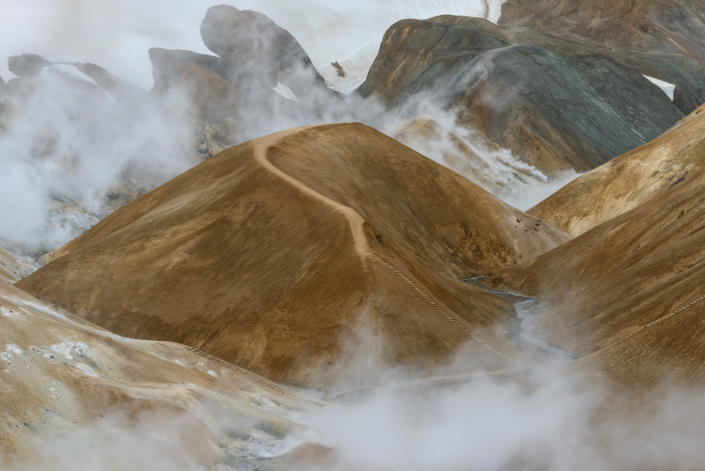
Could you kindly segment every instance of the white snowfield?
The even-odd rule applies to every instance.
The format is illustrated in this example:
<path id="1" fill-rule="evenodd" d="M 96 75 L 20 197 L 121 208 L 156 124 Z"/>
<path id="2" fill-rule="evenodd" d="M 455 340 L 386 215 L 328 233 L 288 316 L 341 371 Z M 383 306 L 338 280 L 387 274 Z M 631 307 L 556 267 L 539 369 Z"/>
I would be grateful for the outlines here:
<path id="1" fill-rule="evenodd" d="M 54 62 L 91 62 L 102 66 L 119 76 L 148 89 L 152 86 L 151 65 L 146 51 L 153 47 L 189 50 L 209 54 L 200 37 L 200 25 L 208 7 L 220 3 L 209 0 L 153 0 L 146 2 L 139 0 L 23 0 L 3 2 L 3 13 L 0 17 L 0 75 L 6 80 L 14 76 L 7 70 L 6 57 L 25 53 L 37 53 Z M 221 2 L 242 9 L 249 9 L 262 12 L 297 38 L 321 73 L 334 88 L 347 93 L 363 82 L 377 53 L 385 31 L 395 22 L 407 18 L 423 19 L 443 14 L 482 17 L 494 22 L 499 19 L 501 6 L 505 0 L 357 0 L 353 2 L 338 0 L 225 0 Z M 346 78 L 340 78 L 332 64 L 336 60 L 346 71 Z"/>
<path id="2" fill-rule="evenodd" d="M 648 76 L 644 75 L 644 77 L 659 87 L 670 99 L 672 102 L 674 99 L 674 93 L 676 86 L 673 84 Z"/>

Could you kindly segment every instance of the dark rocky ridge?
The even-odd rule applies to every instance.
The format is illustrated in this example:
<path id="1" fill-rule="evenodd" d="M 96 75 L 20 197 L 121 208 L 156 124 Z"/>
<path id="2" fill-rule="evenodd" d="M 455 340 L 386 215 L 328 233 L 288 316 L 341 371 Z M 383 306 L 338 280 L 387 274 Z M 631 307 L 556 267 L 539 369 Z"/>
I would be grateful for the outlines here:
<path id="1" fill-rule="evenodd" d="M 387 31 L 379 53 L 360 92 L 364 96 L 378 96 L 389 108 L 407 105 L 414 99 L 431 97 L 447 109 L 457 109 L 460 122 L 467 127 L 479 129 L 497 144 L 510 149 L 523 160 L 549 175 L 567 169 L 590 170 L 658 136 L 684 116 L 664 93 L 626 63 L 612 58 L 590 47 L 551 36 L 533 29 L 507 30 L 482 19 L 443 16 L 425 20 L 402 20 Z"/>
<path id="2" fill-rule="evenodd" d="M 198 122 L 228 128 L 231 133 L 230 142 L 244 141 L 254 134 L 262 134 L 261 127 L 271 129 L 269 122 L 273 117 L 298 123 L 302 118 L 320 115 L 331 107 L 331 101 L 340 97 L 336 92 L 328 88 L 306 53 L 295 38 L 264 15 L 256 12 L 238 10 L 230 6 L 220 5 L 209 9 L 201 25 L 201 34 L 206 46 L 219 56 L 213 56 L 180 50 L 151 49 L 150 53 L 155 81 L 154 94 L 161 97 L 170 89 L 175 89 L 188 99 Z M 288 99 L 273 90 L 280 82 L 293 92 L 297 100 Z M 207 95 L 218 99 L 206 99 Z"/>
<path id="3" fill-rule="evenodd" d="M 628 63 L 640 72 L 676 85 L 674 103 L 687 115 L 705 101 L 705 10 L 705 2 L 701 0 L 643 0 L 626 2 L 563 0 L 509 0 L 502 7 L 502 15 L 498 24 L 508 27 L 531 27 L 597 48 Z"/>
<path id="4" fill-rule="evenodd" d="M 324 85 L 324 80 L 315 69 L 310 59 L 298 42 L 290 33 L 277 25 L 265 15 L 252 11 L 242 11 L 226 5 L 221 5 L 209 8 L 201 26 L 201 35 L 206 47 L 225 60 L 228 66 L 228 74 L 232 80 L 245 73 L 257 76 L 273 87 L 279 82 L 286 83 L 297 94 L 305 91 L 294 89 L 297 84 L 289 83 L 298 79 L 301 74 L 305 80 L 312 78 Z"/>

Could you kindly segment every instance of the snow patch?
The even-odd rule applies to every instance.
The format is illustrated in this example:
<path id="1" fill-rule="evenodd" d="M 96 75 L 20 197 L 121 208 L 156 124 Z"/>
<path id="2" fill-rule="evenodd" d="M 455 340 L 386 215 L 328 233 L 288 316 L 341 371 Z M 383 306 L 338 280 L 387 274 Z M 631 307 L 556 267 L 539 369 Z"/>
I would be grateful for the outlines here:
<path id="1" fill-rule="evenodd" d="M 19 347 L 14 344 L 7 344 L 6 347 L 6 352 L 14 353 L 18 355 L 22 355 L 25 353 Z"/>
<path id="2" fill-rule="evenodd" d="M 21 304 L 33 310 L 48 314 L 54 317 L 58 318 L 62 320 L 68 321 L 68 319 L 57 311 L 50 308 L 41 304 L 26 300 L 18 298 L 6 298 L 16 304 Z"/>
<path id="3" fill-rule="evenodd" d="M 42 70 L 42 74 L 50 73 L 53 69 L 54 70 L 61 72 L 77 80 L 90 83 L 96 86 L 99 86 L 94 80 L 79 70 L 75 66 L 68 64 L 55 64 L 50 67 Z"/>
<path id="4" fill-rule="evenodd" d="M 17 315 L 13 310 L 10 310 L 4 307 L 0 307 L 0 314 L 1 314 L 6 317 L 13 317 Z"/>
<path id="5" fill-rule="evenodd" d="M 672 102 L 674 99 L 674 93 L 676 86 L 673 84 L 648 76 L 644 75 L 644 77 L 657 86 L 669 97 Z"/>
<path id="6" fill-rule="evenodd" d="M 489 155 L 493 158 L 517 170 L 524 171 L 528 173 L 536 179 L 544 183 L 548 183 L 548 177 L 533 166 L 517 159 L 509 149 L 501 148 L 495 151 L 490 151 Z"/>
<path id="7" fill-rule="evenodd" d="M 82 363 L 79 363 L 75 365 L 75 367 L 87 375 L 93 377 L 99 377 L 99 376 L 91 367 L 86 364 Z"/>
<path id="8" fill-rule="evenodd" d="M 295 102 L 300 103 L 299 99 L 289 87 L 283 84 L 278 82 L 277 87 L 271 87 L 274 91 L 283 97 L 287 99 Z"/>
<path id="9" fill-rule="evenodd" d="M 13 354 L 18 355 L 23 355 L 24 353 L 20 348 L 13 344 L 7 344 L 5 349 L 6 351 L 0 354 L 0 360 L 11 366 L 11 361 L 13 357 Z"/>
<path id="10" fill-rule="evenodd" d="M 87 346 L 82 343 L 77 343 L 67 342 L 62 344 L 54 345 L 51 348 L 52 350 L 63 355 L 67 359 L 71 360 L 74 357 L 70 353 L 74 353 L 81 357 L 87 354 L 89 350 Z"/>

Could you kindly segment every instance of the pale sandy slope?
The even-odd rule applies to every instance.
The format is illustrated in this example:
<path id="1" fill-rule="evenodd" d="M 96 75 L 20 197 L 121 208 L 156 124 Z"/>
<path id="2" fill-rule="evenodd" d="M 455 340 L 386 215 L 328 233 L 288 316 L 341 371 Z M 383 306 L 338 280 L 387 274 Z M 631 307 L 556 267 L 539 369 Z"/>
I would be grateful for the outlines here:
<path id="1" fill-rule="evenodd" d="M 0 280 L 0 382 L 2 389 L 0 436 L 0 466 L 4 469 L 53 469 L 61 471 L 76 469 L 194 469 L 215 463 L 225 463 L 237 467 L 242 455 L 254 459 L 268 451 L 283 455 L 302 441 L 284 443 L 284 437 L 305 430 L 290 419 L 292 412 L 317 410 L 323 405 L 318 400 L 287 389 L 248 372 L 179 344 L 126 339 L 93 325 L 28 295 Z"/>
<path id="2" fill-rule="evenodd" d="M 529 260 L 571 239 L 570 235 L 510 207 L 467 180 L 371 128 L 356 123 L 298 129 L 241 144 L 218 155 L 119 210 L 57 253 L 60 257 L 20 282 L 18 286 L 126 336 L 176 341 L 192 345 L 276 380 L 321 387 L 334 382 L 362 377 L 373 379 L 387 366 L 430 367 L 446 361 L 457 349 L 467 344 L 477 362 L 502 369 L 514 351 L 498 328 L 514 313 L 511 303 L 459 281 Z M 354 353 L 362 351 L 362 361 Z"/>

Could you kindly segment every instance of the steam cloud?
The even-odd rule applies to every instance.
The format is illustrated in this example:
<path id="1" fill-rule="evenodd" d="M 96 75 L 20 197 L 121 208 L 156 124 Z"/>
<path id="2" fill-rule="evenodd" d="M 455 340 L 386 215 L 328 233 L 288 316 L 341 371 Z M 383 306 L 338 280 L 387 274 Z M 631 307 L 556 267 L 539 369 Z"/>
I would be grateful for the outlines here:
<path id="1" fill-rule="evenodd" d="M 391 371 L 387 392 L 380 392 L 351 407 L 329 407 L 317 415 L 296 417 L 319 435 L 314 441 L 335 447 L 341 469 L 419 470 L 442 469 L 522 469 L 577 470 L 604 469 L 614 465 L 639 467 L 654 463 L 696 463 L 705 458 L 695 437 L 705 436 L 701 423 L 685 412 L 700 399 L 696 394 L 668 398 L 652 417 L 641 418 L 640 434 L 611 422 L 593 426 L 606 392 L 596 388 L 584 389 L 580 380 L 551 365 L 536 368 L 526 382 L 503 384 L 487 378 L 463 386 L 421 393 L 400 393 L 390 386 L 411 380 Z M 41 77 L 42 83 L 26 102 L 11 103 L 12 126 L 0 142 L 0 238 L 37 254 L 59 246 L 77 235 L 71 225 L 95 223 L 93 214 L 104 215 L 104 194 L 126 176 L 136 176 L 160 183 L 192 167 L 193 118 L 176 104 L 164 112 L 164 103 L 146 101 L 138 110 L 123 106 L 71 67 L 56 66 Z M 146 52 L 150 47 L 182 48 L 207 54 L 197 28 L 208 5 L 202 2 L 74 2 L 31 0 L 6 7 L 0 57 L 35 51 L 53 61 L 97 63 L 148 90 L 151 65 Z M 304 5 L 281 1 L 231 2 L 235 7 L 261 10 L 299 39 L 330 84 L 348 92 L 364 77 L 384 31 L 395 20 L 414 16 L 425 17 L 443 13 L 497 17 L 499 2 L 366 1 L 329 10 L 329 2 L 309 0 Z M 439 108 L 429 96 L 420 96 L 392 114 L 375 101 L 353 97 L 311 97 L 299 107 L 274 100 L 275 114 L 244 108 L 239 117 L 248 123 L 247 135 L 237 136 L 241 141 L 304 124 L 359 121 L 384 131 L 404 120 L 427 113 L 443 124 L 490 164 L 519 168 L 545 183 L 545 177 L 504 150 L 485 149 L 455 123 L 456 112 Z M 46 444 L 44 459 L 56 469 L 109 469 L 116 456 L 130 456 L 133 469 L 197 469 L 196 459 L 172 443 L 154 439 L 154 431 L 175 429 L 173 419 L 151 418 L 145 423 L 127 423 L 118 416 Z M 86 212 L 61 213 L 51 199 L 71 199 Z M 346 81 L 338 80 L 328 68 L 331 61 L 339 61 L 350 74 Z M 553 186 L 544 185 L 545 194 L 517 195 L 526 207 L 552 192 Z M 419 151 L 447 165 L 434 149 Z M 86 460 L 76 466 L 76 455 Z"/>
<path id="2" fill-rule="evenodd" d="M 338 451 L 338 466 L 325 468 L 331 470 L 365 469 L 370 470 L 509 470 L 586 471 L 612 469 L 696 469 L 705 457 L 705 453 L 698 444 L 705 435 L 702 392 L 695 389 L 668 394 L 644 407 L 612 396 L 609 389 L 552 366 L 543 366 L 535 369 L 524 383 L 500 383 L 489 378 L 459 386 L 423 392 L 379 392 L 352 406 L 334 406 L 307 420 L 309 425 L 318 431 L 322 442 Z"/>
<path id="3" fill-rule="evenodd" d="M 139 109 L 128 109 L 76 72 L 71 74 L 61 71 L 61 66 L 43 70 L 42 76 L 26 79 L 26 86 L 34 88 L 23 101 L 11 101 L 9 130 L 0 141 L 0 238 L 30 252 L 51 250 L 79 235 L 74 226 L 86 230 L 98 220 L 94 214 L 104 213 L 102 203 L 107 191 L 118 183 L 122 175 L 134 174 L 145 180 L 164 181 L 186 170 L 196 162 L 183 150 L 190 148 L 190 128 L 185 120 L 167 118 L 156 105 L 147 102 Z M 50 203 L 50 197 L 80 206 L 86 212 L 62 211 L 61 203 Z"/>

